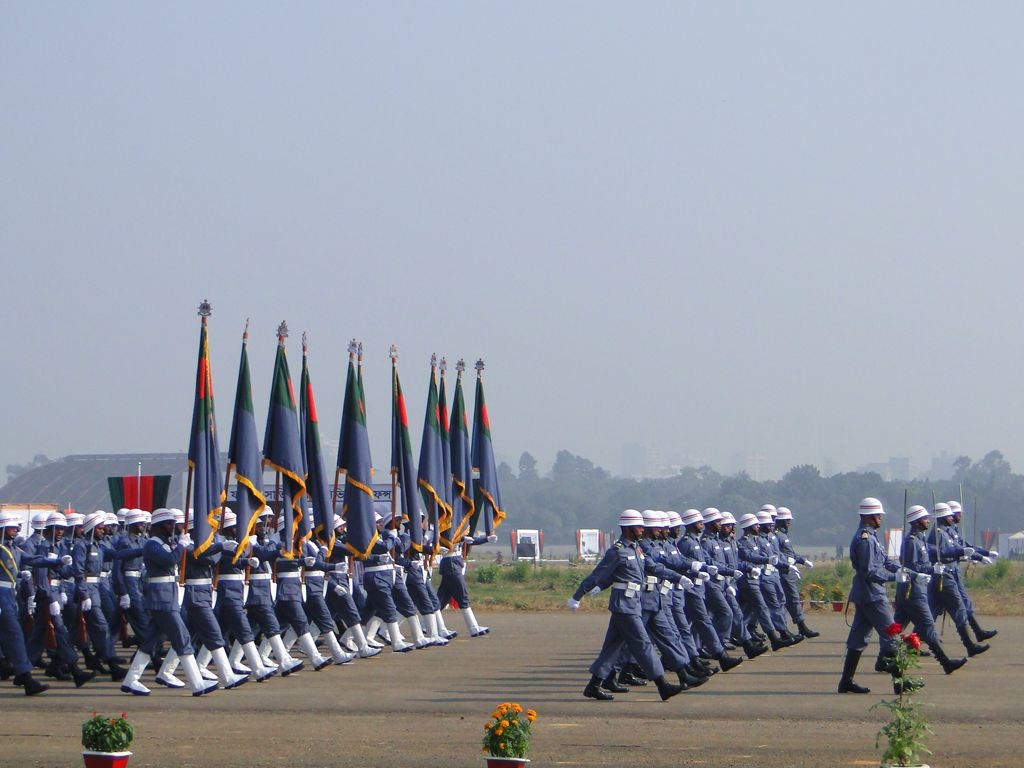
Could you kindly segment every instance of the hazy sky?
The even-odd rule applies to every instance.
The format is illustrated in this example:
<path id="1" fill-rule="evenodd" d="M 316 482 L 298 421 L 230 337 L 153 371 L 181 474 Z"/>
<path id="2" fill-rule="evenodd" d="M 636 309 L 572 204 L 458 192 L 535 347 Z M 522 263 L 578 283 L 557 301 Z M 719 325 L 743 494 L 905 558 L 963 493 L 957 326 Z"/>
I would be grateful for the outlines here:
<path id="1" fill-rule="evenodd" d="M 921 468 L 941 449 L 974 457 L 999 448 L 1019 472 L 1024 461 L 1020 336 L 1024 108 L 1020 61 L 1021 3 L 545 3 L 4 3 L 0 8 L 0 222 L 5 343 L 0 466 L 72 453 L 184 450 L 187 446 L 199 325 L 195 307 L 205 296 L 212 302 L 211 349 L 222 448 L 226 450 L 242 329 L 248 316 L 257 420 L 265 419 L 277 324 L 289 321 L 289 361 L 297 386 L 305 330 L 323 435 L 337 439 L 348 339 L 363 340 L 375 465 L 388 469 L 389 345 L 396 342 L 417 450 L 431 353 L 487 363 L 485 382 L 496 451 L 512 464 L 528 449 L 545 470 L 562 447 L 619 473 L 625 442 L 726 469 L 738 454 L 764 453 L 769 476 L 831 456 L 839 469 L 905 455 Z"/>

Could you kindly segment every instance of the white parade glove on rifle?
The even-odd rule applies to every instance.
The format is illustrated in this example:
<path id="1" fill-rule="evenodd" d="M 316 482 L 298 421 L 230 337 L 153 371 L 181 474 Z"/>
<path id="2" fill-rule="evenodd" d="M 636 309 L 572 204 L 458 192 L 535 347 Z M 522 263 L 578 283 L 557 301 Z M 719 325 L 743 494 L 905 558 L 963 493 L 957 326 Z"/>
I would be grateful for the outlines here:
<path id="1" fill-rule="evenodd" d="M 807 559 L 805 559 L 804 565 L 808 568 L 813 568 L 815 564 L 811 561 Z"/>
<path id="2" fill-rule="evenodd" d="M 81 610 L 84 614 L 92 610 L 92 601 L 90 597 L 87 597 L 82 600 L 81 605 Z"/>
<path id="3" fill-rule="evenodd" d="M 931 575 L 924 573 L 917 573 L 915 576 L 916 583 L 920 586 L 926 586 L 930 583 L 931 579 Z"/>
<path id="4" fill-rule="evenodd" d="M 980 562 L 984 564 L 989 565 L 993 564 L 994 560 L 990 557 L 988 556 L 982 556 Z"/>
<path id="5" fill-rule="evenodd" d="M 733 597 L 736 597 L 737 593 L 735 587 L 731 585 L 726 588 L 726 592 Z"/>
<path id="6" fill-rule="evenodd" d="M 896 574 L 896 583 L 901 584 L 907 583 L 910 579 L 910 574 L 911 572 L 904 568 L 900 568 Z"/>
<path id="7" fill-rule="evenodd" d="M 131 600 L 130 595 L 126 593 L 119 598 L 119 607 L 126 610 L 131 607 Z"/>
<path id="8" fill-rule="evenodd" d="M 55 600 L 49 603 L 49 612 L 51 616 L 55 617 L 61 614 L 61 607 L 60 602 Z"/>
<path id="9" fill-rule="evenodd" d="M 567 602 L 567 606 L 570 610 L 575 611 L 579 608 L 581 604 L 580 601 L 576 600 L 572 597 L 570 597 Z"/>

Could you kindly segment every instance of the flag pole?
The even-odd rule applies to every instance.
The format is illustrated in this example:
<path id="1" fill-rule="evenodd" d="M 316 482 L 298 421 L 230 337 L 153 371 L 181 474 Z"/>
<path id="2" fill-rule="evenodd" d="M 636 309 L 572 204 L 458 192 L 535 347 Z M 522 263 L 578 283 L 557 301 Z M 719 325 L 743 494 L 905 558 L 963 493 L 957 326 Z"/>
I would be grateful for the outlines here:
<path id="1" fill-rule="evenodd" d="M 398 355 L 397 345 L 392 344 L 389 349 L 389 355 L 392 365 L 392 407 L 393 411 L 392 418 L 392 456 L 395 457 L 395 447 L 396 435 L 395 420 L 396 414 L 394 413 L 396 393 L 397 359 Z M 391 476 L 391 526 L 393 530 L 397 530 L 398 484 L 398 468 L 392 459 Z"/>
<path id="2" fill-rule="evenodd" d="M 140 459 L 137 464 L 137 499 L 138 507 L 141 508 L 142 506 L 141 493 L 141 465 L 142 463 Z"/>

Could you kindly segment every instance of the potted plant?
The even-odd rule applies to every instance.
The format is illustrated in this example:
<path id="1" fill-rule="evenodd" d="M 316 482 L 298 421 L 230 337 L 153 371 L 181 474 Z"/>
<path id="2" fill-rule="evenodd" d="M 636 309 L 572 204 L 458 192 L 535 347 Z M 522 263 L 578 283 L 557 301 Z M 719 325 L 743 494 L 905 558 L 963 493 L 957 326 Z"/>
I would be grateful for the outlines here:
<path id="1" fill-rule="evenodd" d="M 82 724 L 82 744 L 86 751 L 82 752 L 86 768 L 124 768 L 133 752 L 127 751 L 134 737 L 134 729 L 122 711 L 120 718 L 108 718 L 93 711 L 93 716 Z"/>
<path id="2" fill-rule="evenodd" d="M 845 604 L 846 595 L 843 589 L 838 583 L 834 583 L 829 590 L 829 600 L 831 601 L 833 610 L 837 612 L 842 612 Z"/>
<path id="3" fill-rule="evenodd" d="M 932 732 L 922 706 L 914 698 L 914 694 L 923 687 L 923 679 L 909 676 L 909 670 L 920 667 L 920 653 L 921 641 L 915 632 L 900 636 L 892 663 L 895 669 L 893 683 L 896 699 L 879 701 L 871 709 L 881 706 L 889 710 L 890 716 L 889 722 L 881 728 L 876 737 L 876 749 L 886 738 L 886 748 L 882 757 L 882 765 L 886 767 L 895 766 L 921 768 L 929 768 L 918 759 L 921 754 L 931 754 L 923 742 L 926 736 Z M 901 625 L 893 623 L 886 632 L 893 637 L 898 636 L 902 629 Z"/>
<path id="4" fill-rule="evenodd" d="M 501 703 L 492 714 L 492 718 L 484 727 L 485 735 L 482 741 L 484 753 L 488 755 L 486 759 L 488 768 L 512 768 L 529 762 L 526 756 L 530 745 L 531 726 L 537 716 L 536 711 L 529 709 L 525 710 L 517 703 Z"/>
<path id="5" fill-rule="evenodd" d="M 815 608 L 823 606 L 828 602 L 826 599 L 826 590 L 820 583 L 811 583 L 807 588 L 807 593 L 811 608 Z"/>

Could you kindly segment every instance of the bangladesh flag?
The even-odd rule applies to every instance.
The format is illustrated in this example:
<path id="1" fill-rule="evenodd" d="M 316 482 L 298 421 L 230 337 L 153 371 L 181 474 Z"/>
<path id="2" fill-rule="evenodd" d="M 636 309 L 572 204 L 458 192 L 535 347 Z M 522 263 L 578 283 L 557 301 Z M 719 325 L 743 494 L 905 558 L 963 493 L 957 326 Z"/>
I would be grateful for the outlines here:
<path id="1" fill-rule="evenodd" d="M 263 491 L 261 455 L 251 391 L 251 379 L 247 351 L 247 330 L 243 336 L 228 457 L 230 471 L 234 472 L 236 484 L 236 498 L 234 508 L 236 516 L 236 531 L 237 541 L 244 542 L 254 533 L 256 520 L 267 504 Z M 236 549 L 233 560 L 237 561 L 247 550 L 243 545 Z"/>
<path id="2" fill-rule="evenodd" d="M 474 489 L 475 494 L 476 518 L 483 517 L 485 533 L 492 535 L 506 517 L 501 502 L 496 464 L 492 445 L 490 424 L 484 397 L 482 374 L 484 364 L 479 360 L 477 367 L 477 376 L 472 445 L 472 456 L 473 472 L 480 473 Z M 476 519 L 472 523 L 475 529 Z"/>
<path id="3" fill-rule="evenodd" d="M 192 477 L 192 502 L 194 553 L 198 558 L 211 544 L 218 525 L 218 517 L 225 498 L 223 484 L 224 480 L 219 465 L 219 453 L 215 420 L 214 399 L 208 341 L 207 318 L 202 316 L 194 405 L 188 457 L 188 464 Z"/>
<path id="4" fill-rule="evenodd" d="M 463 397 L 462 375 L 465 365 L 460 359 L 457 369 L 457 378 L 453 398 L 453 406 L 450 423 L 450 452 L 452 501 L 453 515 L 450 528 L 447 532 L 447 539 L 442 532 L 441 543 L 450 548 L 456 542 L 472 531 L 471 524 L 474 518 L 475 506 L 472 490 L 472 468 L 468 419 Z"/>
<path id="5" fill-rule="evenodd" d="M 378 537 L 374 517 L 374 497 L 372 487 L 372 463 L 366 421 L 365 405 L 359 377 L 349 377 L 349 384 L 346 388 L 344 415 L 347 419 L 342 425 L 346 449 L 346 472 L 343 514 L 346 520 L 347 532 L 346 548 L 357 558 L 366 559 Z"/>
<path id="6" fill-rule="evenodd" d="M 411 543 L 414 550 L 423 551 L 423 528 L 416 488 L 417 482 L 414 467 L 406 406 L 395 361 L 392 357 L 393 385 L 392 431 L 392 476 L 396 478 L 400 488 L 402 518 L 408 520 Z"/>
<path id="7" fill-rule="evenodd" d="M 315 401 L 308 366 L 307 349 L 304 343 L 303 348 L 303 361 L 300 390 L 300 400 L 301 428 L 306 487 L 310 495 L 315 519 L 310 523 L 317 538 L 329 550 L 333 550 L 335 542 L 333 505 L 328 489 L 328 484 L 324 466 Z"/>
<path id="8" fill-rule="evenodd" d="M 108 485 L 113 509 L 134 508 L 150 511 L 166 506 L 171 478 L 171 475 L 135 475 L 131 476 L 107 477 Z"/>

